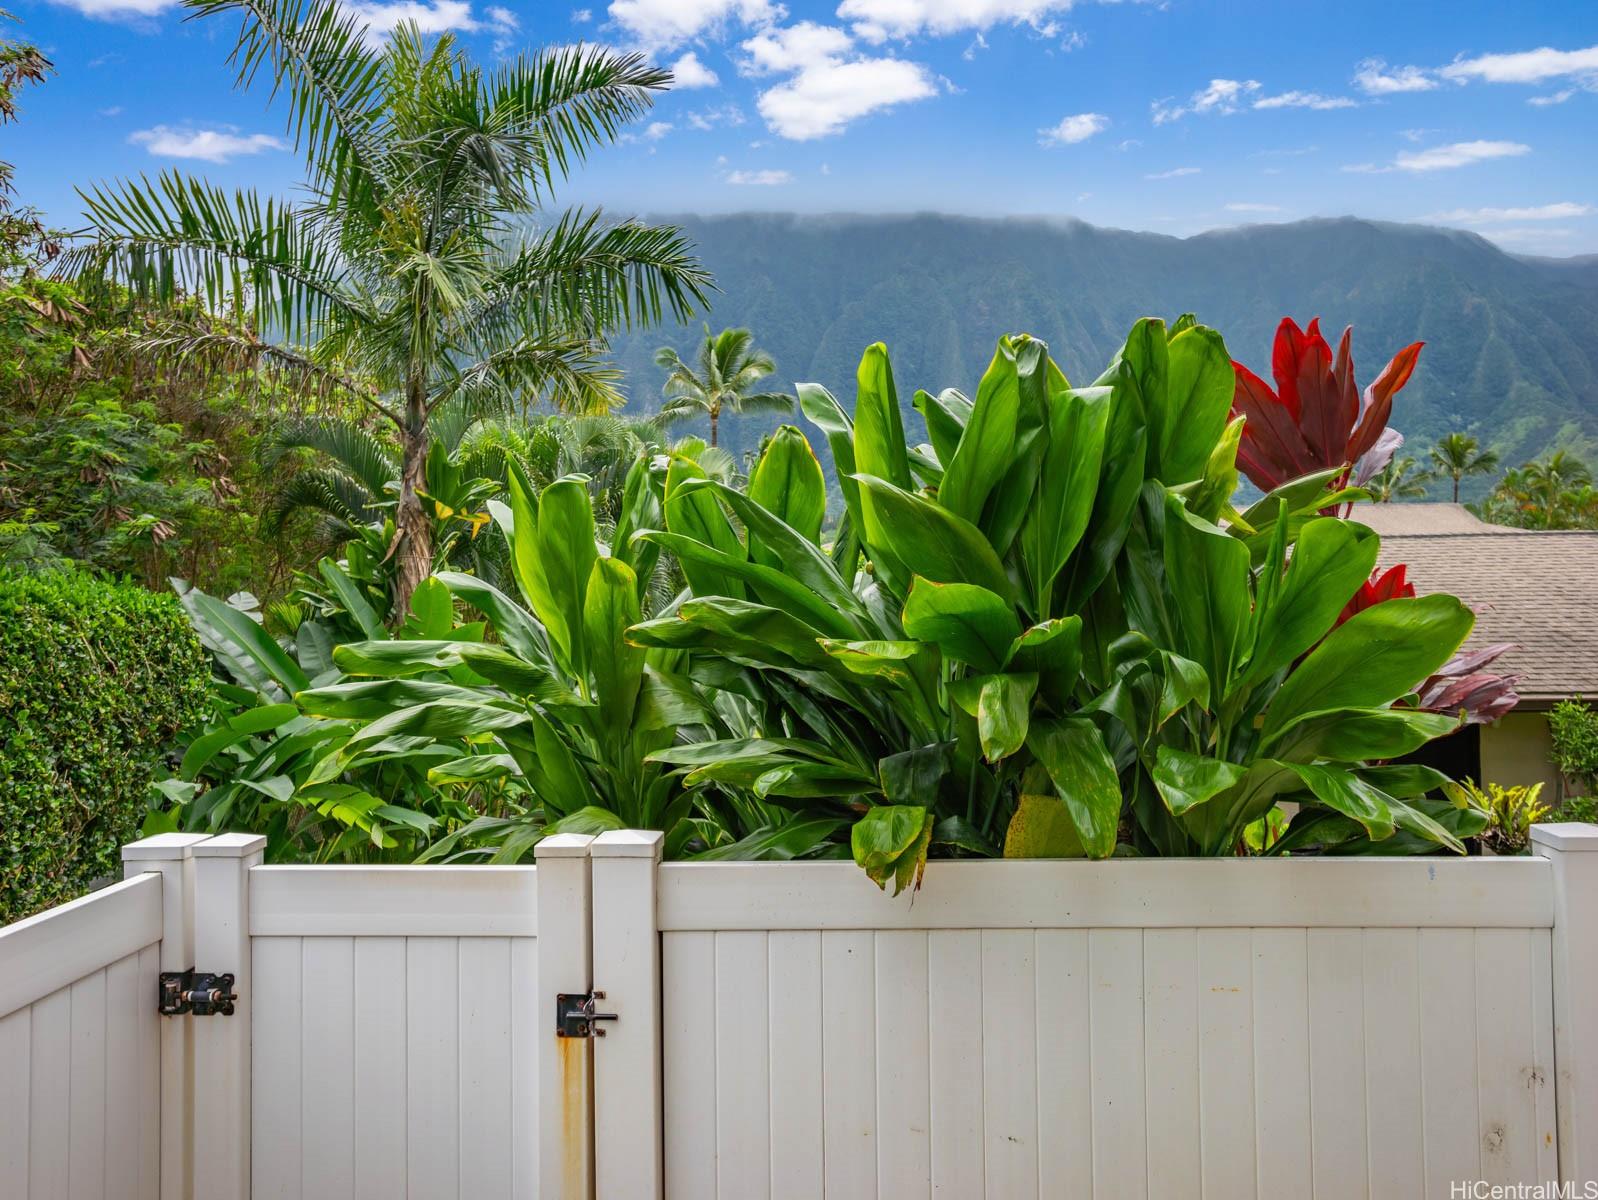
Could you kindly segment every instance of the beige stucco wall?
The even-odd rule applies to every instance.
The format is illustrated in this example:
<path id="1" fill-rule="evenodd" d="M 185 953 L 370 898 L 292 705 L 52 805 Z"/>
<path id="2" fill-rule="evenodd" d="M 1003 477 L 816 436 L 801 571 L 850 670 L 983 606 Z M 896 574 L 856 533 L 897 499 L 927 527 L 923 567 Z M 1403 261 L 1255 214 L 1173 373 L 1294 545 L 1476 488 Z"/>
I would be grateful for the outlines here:
<path id="1" fill-rule="evenodd" d="M 1509 713 L 1497 723 L 1483 727 L 1480 732 L 1483 781 L 1509 786 L 1543 783 L 1542 803 L 1557 803 L 1561 798 L 1559 777 L 1550 760 L 1551 742 L 1546 714 L 1542 712 L 1519 711 Z"/>

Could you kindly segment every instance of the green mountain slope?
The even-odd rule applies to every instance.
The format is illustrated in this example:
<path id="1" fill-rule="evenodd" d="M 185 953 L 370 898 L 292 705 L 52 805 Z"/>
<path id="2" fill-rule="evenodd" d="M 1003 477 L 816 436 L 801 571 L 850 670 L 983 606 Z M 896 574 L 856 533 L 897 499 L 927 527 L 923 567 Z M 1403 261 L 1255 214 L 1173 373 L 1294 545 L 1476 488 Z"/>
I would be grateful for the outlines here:
<path id="1" fill-rule="evenodd" d="M 1267 375 L 1271 336 L 1283 314 L 1305 322 L 1318 315 L 1332 340 L 1351 322 L 1359 381 L 1368 383 L 1392 353 L 1413 339 L 1427 342 L 1415 377 L 1399 399 L 1393 421 L 1417 452 L 1451 429 L 1468 429 L 1516 463 L 1554 445 L 1598 451 L 1598 259 L 1517 259 L 1472 233 L 1349 219 L 1319 220 L 1218 231 L 1185 239 L 1093 227 L 1076 221 L 984 220 L 933 215 L 820 217 L 737 215 L 680 218 L 722 288 L 708 317 L 711 327 L 746 324 L 778 362 L 778 383 L 819 380 L 852 406 L 854 369 L 864 346 L 879 339 L 889 345 L 909 427 L 921 429 L 908 404 L 915 388 L 960 387 L 971 394 L 1001 332 L 1024 330 L 1044 337 L 1074 382 L 1088 382 L 1109 359 L 1135 318 L 1192 311 L 1225 334 L 1234 357 Z M 661 374 L 650 359 L 656 346 L 670 342 L 687 352 L 698 324 L 624 337 L 614 347 L 638 409 L 654 408 Z M 723 422 L 723 442 L 736 451 L 751 448 L 778 419 L 761 416 Z"/>

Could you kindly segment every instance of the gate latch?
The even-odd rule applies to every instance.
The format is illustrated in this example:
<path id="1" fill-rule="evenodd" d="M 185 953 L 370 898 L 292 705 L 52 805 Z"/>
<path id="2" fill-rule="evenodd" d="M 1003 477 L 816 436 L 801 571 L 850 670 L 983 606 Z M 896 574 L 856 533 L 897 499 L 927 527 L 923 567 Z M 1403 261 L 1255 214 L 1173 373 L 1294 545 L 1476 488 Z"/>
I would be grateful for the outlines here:
<path id="1" fill-rule="evenodd" d="M 601 1021 L 614 1021 L 619 1019 L 617 1014 L 596 1012 L 594 1002 L 605 999 L 605 993 L 597 990 L 589 993 L 577 994 L 562 993 L 557 995 L 556 1033 L 559 1038 L 575 1038 L 604 1037 L 606 1031 L 595 1024 Z"/>
<path id="2" fill-rule="evenodd" d="M 189 1014 L 197 1016 L 233 1016 L 238 995 L 234 992 L 235 977 L 232 973 L 215 974 L 197 971 L 192 967 L 182 972 L 162 972 L 159 977 L 158 1011 L 163 1017 Z"/>

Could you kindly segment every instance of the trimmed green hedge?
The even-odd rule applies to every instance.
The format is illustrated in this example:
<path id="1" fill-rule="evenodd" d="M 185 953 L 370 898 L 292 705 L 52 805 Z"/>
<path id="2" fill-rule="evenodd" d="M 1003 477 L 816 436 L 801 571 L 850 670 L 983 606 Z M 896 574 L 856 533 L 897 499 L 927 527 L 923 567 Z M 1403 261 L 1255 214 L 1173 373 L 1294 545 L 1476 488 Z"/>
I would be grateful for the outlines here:
<path id="1" fill-rule="evenodd" d="M 119 845 L 137 835 L 146 809 L 146 793 L 159 752 L 183 726 L 201 716 L 209 671 L 206 657 L 175 597 L 82 574 L 0 577 L 0 925 L 81 895 L 95 879 L 119 873 Z"/>

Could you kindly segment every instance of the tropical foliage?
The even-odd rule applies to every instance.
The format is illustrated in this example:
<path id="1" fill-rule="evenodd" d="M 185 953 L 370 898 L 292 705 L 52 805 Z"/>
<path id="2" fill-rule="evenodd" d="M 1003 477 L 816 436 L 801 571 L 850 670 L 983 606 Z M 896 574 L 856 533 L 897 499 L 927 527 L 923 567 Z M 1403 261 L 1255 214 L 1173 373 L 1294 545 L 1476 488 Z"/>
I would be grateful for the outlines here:
<path id="1" fill-rule="evenodd" d="M 1567 451 L 1560 450 L 1508 472 L 1477 508 L 1483 519 L 1493 523 L 1521 528 L 1547 530 L 1570 529 L 1598 529 L 1598 492 L 1587 464 Z"/>
<path id="2" fill-rule="evenodd" d="M 1439 439 L 1428 455 L 1433 473 L 1439 477 L 1449 479 L 1452 484 L 1452 501 L 1457 504 L 1460 499 L 1460 487 L 1463 479 L 1470 476 L 1488 474 L 1497 468 L 1500 458 L 1494 450 L 1481 448 L 1476 438 L 1467 434 L 1456 432 Z"/>
<path id="3" fill-rule="evenodd" d="M 174 357 L 276 362 L 296 369 L 310 394 L 346 393 L 393 426 L 399 447 L 399 486 L 394 515 L 397 607 L 402 610 L 433 564 L 432 528 L 423 504 L 433 416 L 450 403 L 549 401 L 562 408 L 605 411 L 619 400 L 614 373 L 600 358 L 606 330 L 691 313 L 709 281 L 677 231 L 575 209 L 551 220 L 541 208 L 568 170 L 647 109 L 671 76 L 639 56 L 583 44 L 518 56 L 488 70 L 470 62 L 449 34 L 429 41 L 410 23 L 381 40 L 368 36 L 366 14 L 331 0 L 187 0 L 194 15 L 243 15 L 232 61 L 243 86 L 264 67 L 288 103 L 288 119 L 310 173 L 303 201 L 278 202 L 174 172 L 83 193 L 98 239 L 69 253 L 69 264 L 89 281 L 114 280 L 165 303 L 198 292 L 211 310 L 254 313 L 259 327 L 237 335 L 205 319 L 170 319 L 145 345 Z"/>
<path id="4" fill-rule="evenodd" d="M 1549 726 L 1552 742 L 1552 756 L 1554 764 L 1565 777 L 1588 794 L 1598 794 L 1598 711 L 1580 697 L 1559 701 L 1549 713 Z"/>

